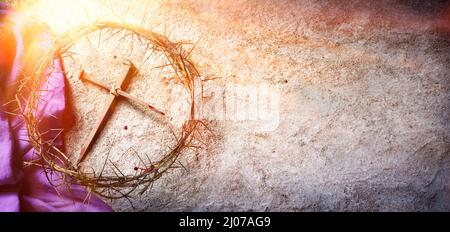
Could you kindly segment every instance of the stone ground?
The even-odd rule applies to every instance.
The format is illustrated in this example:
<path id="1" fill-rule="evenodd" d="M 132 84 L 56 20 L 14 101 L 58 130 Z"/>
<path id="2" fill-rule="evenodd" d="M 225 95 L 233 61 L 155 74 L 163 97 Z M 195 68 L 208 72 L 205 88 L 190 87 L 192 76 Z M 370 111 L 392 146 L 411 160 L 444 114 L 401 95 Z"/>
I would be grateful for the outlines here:
<path id="1" fill-rule="evenodd" d="M 188 171 L 174 170 L 156 183 L 152 190 L 133 200 L 133 207 L 125 200 L 110 202 L 116 211 L 405 211 L 450 211 L 450 63 L 449 4 L 443 1 L 331 1 L 246 0 L 229 1 L 140 1 L 99 1 L 99 5 L 120 11 L 125 9 L 126 20 L 141 20 L 147 8 L 148 14 L 145 26 L 158 32 L 169 34 L 172 40 L 200 41 L 191 56 L 205 77 L 220 77 L 207 85 L 222 88 L 231 83 L 253 86 L 265 84 L 280 94 L 277 126 L 269 130 L 260 130 L 260 124 L 251 121 L 219 120 L 212 122 L 216 137 L 196 157 L 189 155 L 183 159 Z M 112 130 L 113 136 L 102 147 L 110 147 L 123 139 L 122 130 L 116 133 Z M 85 101 L 77 107 L 95 115 L 99 109 Z M 117 121 L 118 125 L 133 123 L 140 129 L 140 121 L 128 118 Z M 139 136 L 127 131 L 129 140 L 124 146 L 138 142 Z M 68 137 L 68 144 L 78 144 L 79 139 Z M 127 163 L 126 159 L 119 155 L 114 161 Z M 161 145 L 152 144 L 145 147 L 150 150 Z M 146 89 L 153 85 L 142 83 Z M 97 17 L 93 9 L 91 17 Z"/>

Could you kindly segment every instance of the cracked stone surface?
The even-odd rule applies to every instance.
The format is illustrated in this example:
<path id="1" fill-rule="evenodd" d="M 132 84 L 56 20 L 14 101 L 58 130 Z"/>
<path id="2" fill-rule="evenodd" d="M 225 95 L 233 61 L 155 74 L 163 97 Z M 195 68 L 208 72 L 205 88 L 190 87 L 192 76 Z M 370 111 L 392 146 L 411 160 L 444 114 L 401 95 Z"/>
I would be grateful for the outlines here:
<path id="1" fill-rule="evenodd" d="M 132 1 L 129 8 L 127 1 L 97 1 L 118 11 L 128 9 L 124 17 L 139 22 L 148 10 L 146 28 L 169 35 L 172 40 L 200 41 L 191 55 L 204 77 L 219 77 L 209 82 L 206 87 L 224 89 L 230 84 L 249 86 L 266 85 L 280 94 L 276 127 L 262 131 L 260 122 L 242 120 L 216 120 L 211 122 L 215 135 L 206 147 L 197 154 L 188 154 L 181 159 L 189 171 L 175 170 L 156 182 L 152 190 L 133 200 L 133 207 L 126 199 L 110 202 L 114 209 L 120 211 L 411 211 L 450 211 L 450 32 L 449 5 L 440 1 L 351 1 L 341 4 L 336 1 L 274 1 L 264 0 L 212 1 Z M 124 138 L 119 133 L 103 146 L 111 146 Z M 97 107 L 86 106 L 85 110 L 95 114 Z M 125 158 L 117 158 L 116 162 L 132 162 Z M 147 89 L 153 83 L 142 83 L 142 88 Z"/>

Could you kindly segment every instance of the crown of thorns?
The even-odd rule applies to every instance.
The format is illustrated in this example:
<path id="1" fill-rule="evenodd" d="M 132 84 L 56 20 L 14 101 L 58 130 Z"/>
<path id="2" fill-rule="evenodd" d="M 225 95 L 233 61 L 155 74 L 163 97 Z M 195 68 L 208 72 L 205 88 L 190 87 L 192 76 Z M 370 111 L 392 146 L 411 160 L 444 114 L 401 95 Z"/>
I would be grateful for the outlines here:
<path id="1" fill-rule="evenodd" d="M 194 92 L 196 80 L 200 75 L 194 64 L 189 58 L 190 52 L 183 51 L 183 42 L 172 42 L 164 36 L 143 28 L 125 23 L 107 22 L 96 22 L 89 25 L 76 28 L 56 37 L 54 46 L 37 64 L 32 75 L 27 75 L 18 90 L 25 89 L 30 90 L 29 96 L 26 107 L 19 112 L 26 123 L 30 142 L 39 156 L 39 160 L 26 163 L 26 165 L 34 165 L 42 167 L 48 177 L 56 173 L 65 184 L 69 185 L 73 183 L 79 184 L 87 187 L 88 191 L 109 199 L 128 198 L 133 192 L 138 191 L 142 194 L 175 163 L 186 148 L 198 147 L 193 145 L 194 141 L 201 136 L 198 128 L 202 125 L 206 126 L 202 121 L 196 119 L 196 104 Z M 125 175 L 115 164 L 110 161 L 114 174 L 106 174 L 102 171 L 98 173 L 94 171 L 87 171 L 72 163 L 68 156 L 55 145 L 52 139 L 48 139 L 43 136 L 46 132 L 39 129 L 39 122 L 34 113 L 39 105 L 42 82 L 48 81 L 52 73 L 51 68 L 56 59 L 65 59 L 71 56 L 69 49 L 81 38 L 95 32 L 104 30 L 112 34 L 123 32 L 126 36 L 130 36 L 148 44 L 147 48 L 164 54 L 173 70 L 177 79 L 188 91 L 190 95 L 190 106 L 189 119 L 183 124 L 180 134 L 174 136 L 177 144 L 159 160 L 148 164 L 144 164 L 145 168 L 134 168 L 137 172 L 131 175 Z M 55 183 L 55 188 L 61 184 Z"/>

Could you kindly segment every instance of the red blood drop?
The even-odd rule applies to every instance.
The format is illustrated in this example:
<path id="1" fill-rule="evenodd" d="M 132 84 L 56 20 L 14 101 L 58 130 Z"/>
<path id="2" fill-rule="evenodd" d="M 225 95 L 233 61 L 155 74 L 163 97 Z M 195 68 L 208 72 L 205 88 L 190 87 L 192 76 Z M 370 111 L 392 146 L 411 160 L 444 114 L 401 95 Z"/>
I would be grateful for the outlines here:
<path id="1" fill-rule="evenodd" d="M 128 127 L 126 126 L 124 126 L 124 130 L 128 130 Z"/>

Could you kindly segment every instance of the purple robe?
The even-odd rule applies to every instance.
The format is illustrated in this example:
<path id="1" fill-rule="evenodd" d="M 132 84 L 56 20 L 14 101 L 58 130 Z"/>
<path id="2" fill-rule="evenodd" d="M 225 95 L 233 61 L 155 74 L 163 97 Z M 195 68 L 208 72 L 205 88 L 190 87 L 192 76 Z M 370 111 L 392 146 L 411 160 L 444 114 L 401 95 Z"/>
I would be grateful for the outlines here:
<path id="1" fill-rule="evenodd" d="M 36 166 L 24 167 L 23 162 L 38 158 L 34 152 L 34 148 L 28 141 L 28 133 L 22 117 L 6 113 L 13 110 L 11 104 L 7 104 L 17 93 L 17 83 L 24 78 L 21 70 L 32 73 L 35 64 L 38 60 L 51 46 L 52 38 L 48 28 L 42 24 L 12 11 L 7 5 L 0 3 L 0 211 L 111 211 L 111 208 L 95 195 L 86 200 L 87 192 L 83 186 L 72 184 L 69 191 L 65 186 L 57 189 L 51 185 L 42 169 Z M 65 88 L 65 77 L 62 71 L 62 65 L 60 60 L 55 60 L 53 69 L 48 81 L 43 81 L 40 89 L 47 89 L 41 93 L 42 102 L 40 101 L 35 115 L 40 121 L 39 127 L 41 131 L 57 128 L 64 128 L 63 121 L 68 118 L 66 107 Z M 61 149 L 63 145 L 62 134 L 58 131 L 52 131 L 44 136 L 55 139 L 54 145 Z M 26 103 L 26 91 L 20 93 L 24 97 L 22 104 Z M 57 181 L 56 176 L 49 176 Z"/>

